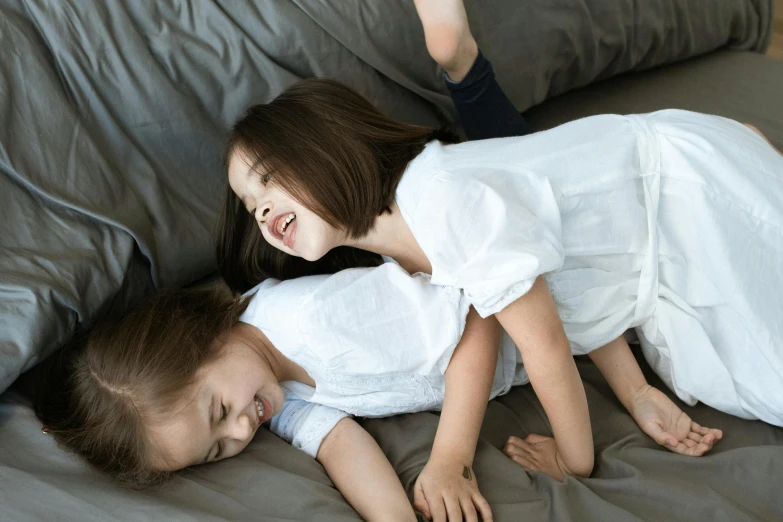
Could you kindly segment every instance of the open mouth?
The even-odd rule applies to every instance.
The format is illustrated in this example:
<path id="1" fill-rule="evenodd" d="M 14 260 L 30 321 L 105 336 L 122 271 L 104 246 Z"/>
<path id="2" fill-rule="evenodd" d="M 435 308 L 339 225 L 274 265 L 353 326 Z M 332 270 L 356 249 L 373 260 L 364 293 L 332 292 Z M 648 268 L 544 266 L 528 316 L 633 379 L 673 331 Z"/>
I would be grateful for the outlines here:
<path id="1" fill-rule="evenodd" d="M 289 225 L 296 219 L 295 213 L 291 212 L 283 219 L 278 219 L 279 231 L 281 235 L 285 235 L 286 229 L 287 231 Z"/>
<path id="2" fill-rule="evenodd" d="M 271 405 L 263 398 L 255 395 L 254 400 L 255 406 L 256 408 L 257 418 L 259 426 L 268 420 L 271 415 L 272 410 Z"/>
<path id="3" fill-rule="evenodd" d="M 267 229 L 272 236 L 281 241 L 290 248 L 293 248 L 296 225 L 296 215 L 293 211 L 288 213 L 277 215 L 267 223 Z"/>

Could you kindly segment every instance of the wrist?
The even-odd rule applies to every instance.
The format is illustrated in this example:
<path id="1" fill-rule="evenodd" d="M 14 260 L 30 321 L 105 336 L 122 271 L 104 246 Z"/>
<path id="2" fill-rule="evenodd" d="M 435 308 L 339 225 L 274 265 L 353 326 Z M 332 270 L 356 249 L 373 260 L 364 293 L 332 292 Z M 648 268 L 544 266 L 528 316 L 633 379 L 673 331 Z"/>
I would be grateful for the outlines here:
<path id="1" fill-rule="evenodd" d="M 416 522 L 417 518 L 412 506 L 408 504 L 407 508 L 403 507 L 396 511 L 387 512 L 383 513 L 379 513 L 371 518 L 365 519 L 369 522 L 390 522 L 409 521 Z"/>
<path id="2" fill-rule="evenodd" d="M 645 397 L 646 395 L 652 387 L 652 386 L 647 383 L 641 386 L 634 390 L 631 396 L 630 404 L 626 405 L 626 409 L 633 415 L 634 413 L 635 405 L 637 401 Z"/>
<path id="3" fill-rule="evenodd" d="M 437 463 L 441 465 L 457 468 L 461 471 L 464 466 L 472 466 L 475 453 L 475 448 L 469 448 L 459 444 L 438 444 L 437 440 L 433 446 L 429 460 Z"/>

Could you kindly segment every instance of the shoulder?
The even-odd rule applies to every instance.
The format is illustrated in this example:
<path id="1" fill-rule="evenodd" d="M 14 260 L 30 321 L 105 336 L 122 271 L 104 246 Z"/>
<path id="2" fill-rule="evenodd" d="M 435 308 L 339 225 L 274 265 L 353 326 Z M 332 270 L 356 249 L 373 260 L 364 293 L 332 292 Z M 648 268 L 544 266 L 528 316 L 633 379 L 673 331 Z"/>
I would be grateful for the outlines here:
<path id="1" fill-rule="evenodd" d="M 430 285 L 430 275 L 418 273 L 412 275 L 396 263 L 385 263 L 377 267 L 348 269 L 331 276 L 309 294 L 300 309 L 299 326 L 303 332 L 333 332 L 345 329 L 358 329 L 365 331 L 368 325 L 388 322 L 394 318 L 403 315 L 403 311 L 417 309 L 428 303 L 438 302 L 447 291 Z M 404 309 L 390 315 L 391 310 Z"/>
<path id="2" fill-rule="evenodd" d="M 273 323 L 280 319 L 279 314 L 280 310 L 299 308 L 309 295 L 327 281 L 330 276 L 326 275 L 317 275 L 282 281 L 274 279 L 269 279 L 256 286 L 244 295 L 250 299 L 247 308 L 240 318 L 240 320 L 258 327 L 265 323 Z"/>

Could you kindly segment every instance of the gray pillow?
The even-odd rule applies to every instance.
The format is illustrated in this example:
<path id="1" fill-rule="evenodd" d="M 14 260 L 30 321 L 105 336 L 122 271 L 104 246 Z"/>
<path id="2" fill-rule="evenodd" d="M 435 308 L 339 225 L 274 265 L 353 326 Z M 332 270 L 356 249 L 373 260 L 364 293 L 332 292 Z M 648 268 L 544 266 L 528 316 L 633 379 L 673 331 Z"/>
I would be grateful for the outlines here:
<path id="1" fill-rule="evenodd" d="M 77 0 L 0 1 L 0 203 L 0 391 L 68 339 L 76 329 L 111 311 L 119 312 L 156 287 L 187 284 L 213 271 L 212 232 L 224 186 L 220 152 L 227 126 L 251 103 L 266 102 L 299 77 L 332 76 L 355 88 L 395 118 L 429 125 L 454 124 L 455 116 L 437 68 L 426 53 L 422 31 L 411 1 L 311 0 L 268 2 L 117 2 Z M 771 0 L 537 0 L 469 0 L 466 5 L 479 43 L 496 67 L 499 79 L 520 111 L 553 95 L 606 76 L 681 59 L 727 45 L 742 49 L 762 49 L 769 38 Z"/>

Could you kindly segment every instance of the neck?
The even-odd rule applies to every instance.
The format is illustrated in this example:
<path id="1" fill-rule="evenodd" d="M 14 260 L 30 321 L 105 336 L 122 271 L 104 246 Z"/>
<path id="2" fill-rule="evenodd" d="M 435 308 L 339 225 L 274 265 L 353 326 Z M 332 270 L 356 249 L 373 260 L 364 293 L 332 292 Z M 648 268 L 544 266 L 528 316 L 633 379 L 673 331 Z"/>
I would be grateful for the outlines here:
<path id="1" fill-rule="evenodd" d="M 374 227 L 367 236 L 354 240 L 348 240 L 347 245 L 379 254 L 391 257 L 410 273 L 422 272 L 431 274 L 432 270 L 429 260 L 419 245 L 409 227 L 403 218 L 395 201 L 392 205 L 392 214 L 383 214 L 376 219 Z"/>

